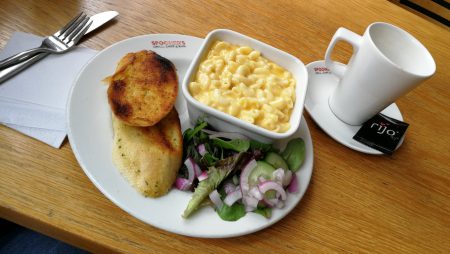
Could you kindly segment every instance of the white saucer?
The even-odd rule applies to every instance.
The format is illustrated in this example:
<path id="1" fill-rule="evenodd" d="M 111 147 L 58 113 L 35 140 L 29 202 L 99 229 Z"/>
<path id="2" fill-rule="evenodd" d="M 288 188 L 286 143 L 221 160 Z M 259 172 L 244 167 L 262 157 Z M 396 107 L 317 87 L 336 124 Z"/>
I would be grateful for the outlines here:
<path id="1" fill-rule="evenodd" d="M 327 134 L 340 143 L 350 148 L 363 153 L 381 155 L 383 153 L 359 142 L 352 138 L 361 127 L 361 125 L 357 126 L 349 125 L 337 118 L 329 107 L 328 101 L 329 97 L 334 89 L 338 84 L 339 78 L 330 72 L 325 66 L 324 61 L 315 61 L 307 65 L 308 75 L 308 89 L 305 101 L 305 107 L 312 118 Z M 398 120 L 403 121 L 403 118 L 399 109 L 394 102 L 380 113 Z M 397 148 L 403 143 L 403 137 Z"/>

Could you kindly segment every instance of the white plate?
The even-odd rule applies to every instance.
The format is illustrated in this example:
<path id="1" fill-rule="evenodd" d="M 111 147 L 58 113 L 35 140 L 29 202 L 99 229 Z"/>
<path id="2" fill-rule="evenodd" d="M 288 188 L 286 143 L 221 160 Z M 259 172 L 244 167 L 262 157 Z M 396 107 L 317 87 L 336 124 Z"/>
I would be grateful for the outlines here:
<path id="1" fill-rule="evenodd" d="M 340 143 L 348 147 L 357 151 L 369 154 L 382 155 L 383 153 L 353 139 L 353 137 L 361 127 L 361 125 L 357 126 L 348 125 L 335 116 L 329 107 L 328 100 L 335 87 L 338 86 L 339 78 L 330 72 L 326 67 L 324 61 L 315 61 L 307 65 L 308 75 L 309 79 L 308 84 L 308 89 L 305 101 L 305 107 L 312 118 L 327 134 Z M 398 120 L 403 121 L 401 113 L 395 102 L 381 112 L 383 114 Z M 403 141 L 402 137 L 396 149 L 398 149 Z"/>
<path id="2" fill-rule="evenodd" d="M 145 49 L 152 50 L 172 61 L 177 69 L 179 81 L 181 81 L 191 61 L 202 42 L 203 39 L 182 35 L 158 34 L 135 37 L 115 44 L 103 50 L 88 63 L 80 73 L 71 90 L 67 107 L 67 117 L 68 135 L 72 149 L 79 163 L 86 174 L 99 190 L 114 203 L 133 216 L 155 227 L 183 235 L 212 238 L 237 236 L 251 233 L 267 227 L 278 221 L 289 213 L 301 199 L 308 187 L 312 172 L 313 162 L 313 147 L 306 121 L 302 119 L 300 128 L 295 135 L 304 138 L 306 145 L 306 158 L 304 164 L 297 174 L 301 190 L 296 194 L 289 195 L 284 209 L 274 209 L 272 216 L 269 220 L 258 214 L 250 213 L 236 222 L 224 222 L 210 207 L 201 209 L 188 219 L 183 219 L 181 216 L 192 194 L 174 189 L 164 196 L 156 199 L 144 197 L 131 187 L 121 175 L 117 168 L 113 165 L 111 157 L 113 134 L 111 123 L 110 109 L 106 97 L 106 86 L 100 81 L 113 73 L 119 60 L 127 53 Z M 180 91 L 175 105 L 179 113 L 183 131 L 190 125 L 186 108 L 186 103 Z"/>

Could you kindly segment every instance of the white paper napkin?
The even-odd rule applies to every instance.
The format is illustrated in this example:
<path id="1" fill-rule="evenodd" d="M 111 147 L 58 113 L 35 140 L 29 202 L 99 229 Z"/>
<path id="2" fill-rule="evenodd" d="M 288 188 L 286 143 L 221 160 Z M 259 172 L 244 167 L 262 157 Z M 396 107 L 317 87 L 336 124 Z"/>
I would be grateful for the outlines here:
<path id="1" fill-rule="evenodd" d="M 76 76 L 86 62 L 94 56 L 97 51 L 83 47 L 78 47 L 68 52 L 57 55 L 53 54 L 48 56 L 5 82 L 0 84 L 0 123 L 17 130 L 27 135 L 42 141 L 54 147 L 59 148 L 63 141 L 66 135 L 65 120 L 66 104 L 68 97 L 69 90 Z M 39 46 L 43 38 L 35 35 L 19 32 L 15 32 L 7 44 L 0 54 L 0 59 L 2 59 L 24 50 Z"/>

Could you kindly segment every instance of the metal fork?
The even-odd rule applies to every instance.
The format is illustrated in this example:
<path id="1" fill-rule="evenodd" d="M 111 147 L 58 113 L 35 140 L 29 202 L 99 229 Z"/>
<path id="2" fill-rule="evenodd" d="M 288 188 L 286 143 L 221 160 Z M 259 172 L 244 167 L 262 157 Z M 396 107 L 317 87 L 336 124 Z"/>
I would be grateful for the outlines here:
<path id="1" fill-rule="evenodd" d="M 0 61 L 0 70 L 9 66 L 26 60 L 32 57 L 38 53 L 44 52 L 51 53 L 64 53 L 75 45 L 86 32 L 92 23 L 86 15 L 81 12 L 78 16 L 73 19 L 61 29 L 52 35 L 45 38 L 40 46 L 36 48 L 24 51 Z"/>

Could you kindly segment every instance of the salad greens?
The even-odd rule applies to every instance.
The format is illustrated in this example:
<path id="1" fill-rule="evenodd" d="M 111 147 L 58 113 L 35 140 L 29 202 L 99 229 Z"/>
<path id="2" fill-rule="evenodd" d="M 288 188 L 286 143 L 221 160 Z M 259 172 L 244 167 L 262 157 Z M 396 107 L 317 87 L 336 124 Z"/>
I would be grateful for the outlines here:
<path id="1" fill-rule="evenodd" d="M 305 144 L 303 140 L 301 139 L 293 139 L 288 142 L 288 143 L 285 149 L 281 154 L 282 156 L 286 161 L 290 170 L 294 172 L 298 171 L 301 165 L 302 165 L 305 158 Z"/>
<path id="2" fill-rule="evenodd" d="M 214 145 L 215 145 L 222 148 L 223 149 L 228 149 L 233 150 L 237 152 L 243 152 L 247 151 L 250 147 L 250 143 L 248 140 L 244 140 L 236 139 L 227 141 L 220 139 L 216 138 L 212 140 Z"/>
<path id="3" fill-rule="evenodd" d="M 222 160 L 218 162 L 216 166 L 210 167 L 208 171 L 208 178 L 202 181 L 200 181 L 189 203 L 182 216 L 182 217 L 186 218 L 190 216 L 193 212 L 199 208 L 201 204 L 204 200 L 213 190 L 217 188 L 222 181 L 232 172 L 234 171 L 239 163 L 243 159 L 243 155 L 244 154 L 240 153 Z"/>
<path id="4" fill-rule="evenodd" d="M 245 216 L 246 212 L 244 204 L 240 203 L 235 203 L 231 206 L 226 205 L 228 204 L 224 204 L 221 208 L 217 210 L 218 215 L 224 220 L 227 221 L 235 221 Z"/>
<path id="5" fill-rule="evenodd" d="M 252 211 L 268 218 L 272 215 L 272 208 L 281 208 L 286 198 L 286 191 L 297 191 L 295 173 L 301 166 L 304 160 L 305 146 L 302 138 L 296 138 L 289 141 L 284 151 L 280 152 L 271 145 L 248 139 L 238 138 L 230 133 L 222 132 L 214 132 L 204 119 L 199 117 L 195 126 L 186 130 L 183 134 L 183 158 L 185 162 L 179 171 L 176 186 L 179 190 L 195 191 L 181 217 L 188 218 L 206 202 L 212 201 L 220 218 L 227 221 L 235 221 L 244 216 L 248 212 Z M 213 131 L 214 135 L 207 134 Z"/>

